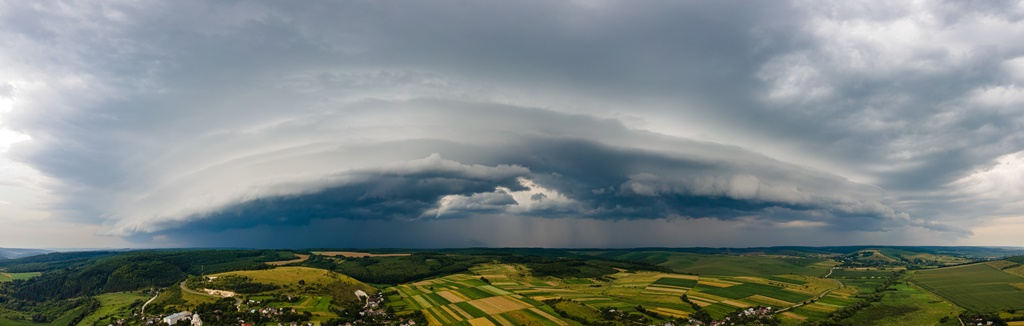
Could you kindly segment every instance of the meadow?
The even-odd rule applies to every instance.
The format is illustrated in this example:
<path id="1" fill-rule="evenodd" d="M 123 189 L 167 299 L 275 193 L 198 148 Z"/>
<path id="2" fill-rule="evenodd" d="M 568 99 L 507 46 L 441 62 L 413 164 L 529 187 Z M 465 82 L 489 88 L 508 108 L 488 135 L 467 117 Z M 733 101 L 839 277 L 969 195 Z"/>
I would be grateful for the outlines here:
<path id="1" fill-rule="evenodd" d="M 96 296 L 95 298 L 101 302 L 101 307 L 89 314 L 78 323 L 79 326 L 109 325 L 111 316 L 118 319 L 131 316 L 131 307 L 136 303 L 140 303 L 148 300 L 150 296 L 135 293 L 125 292 L 120 293 L 109 293 Z"/>
<path id="2" fill-rule="evenodd" d="M 0 272 L 0 283 L 15 280 L 26 280 L 41 275 L 41 272 L 12 273 Z"/>
<path id="3" fill-rule="evenodd" d="M 917 271 L 913 277 L 913 281 L 928 290 L 933 292 L 962 307 L 982 312 L 992 312 L 1011 309 L 1024 309 L 1024 277 L 1007 273 L 987 263 L 978 263 L 967 265 L 930 270 Z"/>
<path id="4" fill-rule="evenodd" d="M 850 325 L 875 325 L 882 326 L 921 325 L 934 325 L 939 324 L 943 317 L 949 317 L 946 322 L 941 324 L 951 326 L 960 324 L 956 317 L 962 309 L 912 283 L 900 283 L 892 286 L 892 291 L 887 292 L 883 299 L 875 303 L 849 318 L 843 321 Z"/>

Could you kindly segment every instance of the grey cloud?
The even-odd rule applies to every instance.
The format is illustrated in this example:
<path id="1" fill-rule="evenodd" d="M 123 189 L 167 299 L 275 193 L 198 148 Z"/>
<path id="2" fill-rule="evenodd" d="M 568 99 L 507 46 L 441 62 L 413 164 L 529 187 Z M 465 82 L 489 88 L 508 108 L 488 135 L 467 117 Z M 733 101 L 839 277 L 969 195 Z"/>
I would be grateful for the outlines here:
<path id="1" fill-rule="evenodd" d="M 332 217 L 359 221 L 416 219 L 439 211 L 438 202 L 447 196 L 453 205 L 440 217 L 469 219 L 476 214 L 634 220 L 638 218 L 710 217 L 731 221 L 756 219 L 787 226 L 806 225 L 876 231 L 912 226 L 945 232 L 973 224 L 967 217 L 1005 211 L 1006 198 L 986 198 L 985 204 L 962 209 L 950 203 L 970 202 L 980 195 L 956 190 L 961 181 L 1006 155 L 1024 149 L 1013 83 L 1022 81 L 1006 64 L 1024 55 L 1024 47 L 1004 41 L 1024 33 L 1012 4 L 991 2 L 983 5 L 952 3 L 857 5 L 843 3 L 633 2 L 380 3 L 315 1 L 296 5 L 273 2 L 219 3 L 177 1 L 162 3 L 67 3 L 65 10 L 15 3 L 2 6 L 0 49 L 0 61 L 13 72 L 0 78 L 17 84 L 0 84 L 0 96 L 15 97 L 19 108 L 3 116 L 4 125 L 33 137 L 4 155 L 58 180 L 49 188 L 58 217 L 127 232 L 155 232 L 186 223 L 221 230 L 262 225 L 303 225 Z M 549 190 L 541 201 L 522 196 L 522 176 Z M 914 20 L 921 11 L 937 18 L 933 21 Z M 423 160 L 436 152 L 446 159 Z M 529 206 L 530 212 L 507 210 Z"/>

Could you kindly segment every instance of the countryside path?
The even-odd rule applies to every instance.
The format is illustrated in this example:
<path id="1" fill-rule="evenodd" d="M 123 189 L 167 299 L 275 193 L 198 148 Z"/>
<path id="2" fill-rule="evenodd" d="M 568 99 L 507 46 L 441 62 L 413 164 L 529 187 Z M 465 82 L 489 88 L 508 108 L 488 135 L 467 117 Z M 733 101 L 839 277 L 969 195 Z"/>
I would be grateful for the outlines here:
<path id="1" fill-rule="evenodd" d="M 152 298 L 145 302 L 141 309 L 141 313 L 144 317 L 145 315 L 145 310 L 146 306 L 156 299 L 159 295 L 159 292 L 157 292 Z"/>
<path id="2" fill-rule="evenodd" d="M 838 290 L 846 286 L 842 281 L 840 281 L 835 279 L 831 279 L 837 282 L 840 286 L 833 288 L 829 289 L 823 292 L 813 299 L 812 300 L 815 301 L 819 300 L 833 291 Z M 776 313 L 782 313 L 793 309 L 798 308 L 806 304 L 811 301 L 810 299 L 806 301 L 802 302 L 792 306 L 778 310 Z M 832 273 L 834 268 L 830 270 L 830 271 L 824 278 L 828 278 Z"/>

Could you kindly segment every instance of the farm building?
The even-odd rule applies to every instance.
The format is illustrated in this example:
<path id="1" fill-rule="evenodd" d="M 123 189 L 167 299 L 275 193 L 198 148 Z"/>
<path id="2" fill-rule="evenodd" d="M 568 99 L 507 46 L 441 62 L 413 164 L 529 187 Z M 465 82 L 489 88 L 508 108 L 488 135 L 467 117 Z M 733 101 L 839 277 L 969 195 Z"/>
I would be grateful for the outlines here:
<path id="1" fill-rule="evenodd" d="M 201 326 L 204 324 L 203 323 L 199 315 L 197 314 L 193 314 L 191 320 L 191 326 Z"/>

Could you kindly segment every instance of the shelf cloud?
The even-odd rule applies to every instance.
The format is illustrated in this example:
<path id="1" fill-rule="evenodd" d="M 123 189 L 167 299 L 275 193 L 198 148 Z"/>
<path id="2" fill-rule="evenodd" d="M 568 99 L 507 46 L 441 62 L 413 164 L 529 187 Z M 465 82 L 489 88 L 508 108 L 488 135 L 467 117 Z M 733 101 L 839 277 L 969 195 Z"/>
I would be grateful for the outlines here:
<path id="1" fill-rule="evenodd" d="M 641 246 L 853 244 L 873 243 L 1015 245 L 1013 238 L 989 234 L 994 222 L 1016 219 L 1024 202 L 1023 116 L 1024 44 L 1007 41 L 1024 38 L 1024 6 L 1019 2 L 960 3 L 734 2 L 517 1 L 508 3 L 311 1 L 296 5 L 271 2 L 72 2 L 0 4 L 0 152 L 0 221 L 12 226 L 0 232 L 0 246 L 64 246 L 61 239 L 43 243 L 36 234 L 105 246 L 568 246 Z"/>

